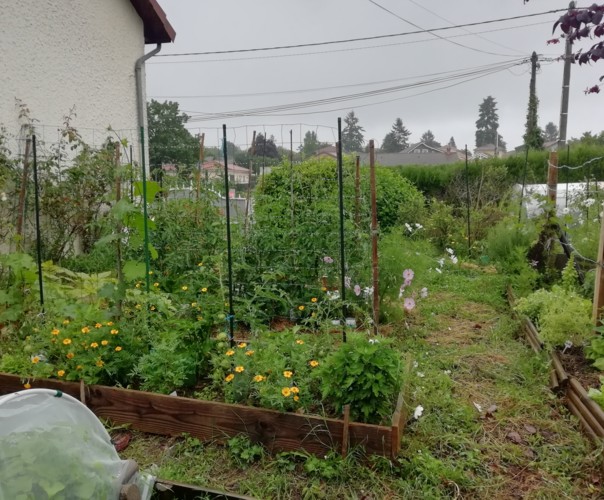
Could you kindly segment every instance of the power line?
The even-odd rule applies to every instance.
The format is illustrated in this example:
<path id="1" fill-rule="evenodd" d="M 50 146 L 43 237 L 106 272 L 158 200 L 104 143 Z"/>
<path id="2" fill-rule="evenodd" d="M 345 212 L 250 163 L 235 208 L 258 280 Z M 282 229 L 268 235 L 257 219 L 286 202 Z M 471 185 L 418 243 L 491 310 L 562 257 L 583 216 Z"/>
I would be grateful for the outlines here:
<path id="1" fill-rule="evenodd" d="M 368 86 L 385 84 L 433 76 L 445 75 L 467 70 L 474 70 L 485 69 L 494 67 L 498 67 L 501 62 L 472 67 L 460 68 L 453 70 L 438 72 L 393 79 L 378 81 L 323 87 L 304 89 L 258 92 L 252 93 L 228 94 L 200 95 L 185 95 L 163 96 L 149 96 L 154 98 L 167 99 L 208 98 L 225 98 L 248 97 L 283 94 L 294 94 L 323 91 L 328 90 L 337 90 L 345 88 Z"/>
<path id="2" fill-rule="evenodd" d="M 478 78 L 499 72 L 520 64 L 524 64 L 528 61 L 524 59 L 500 64 L 487 69 L 462 73 L 455 75 L 393 87 L 371 91 L 311 101 L 301 102 L 265 107 L 218 113 L 198 113 L 191 117 L 189 121 L 202 121 L 247 116 L 289 116 L 282 114 L 269 114 L 275 112 L 307 108 L 369 97 L 396 92 L 422 86 L 433 85 L 462 78 L 467 78 L 463 81 L 441 88 L 446 88 Z M 410 97 L 410 96 L 375 103 L 356 106 L 361 107 L 390 102 Z M 297 115 L 323 113 L 333 111 L 337 111 L 341 109 L 301 113 L 293 113 Z M 420 95 L 426 92 L 414 95 Z"/>
<path id="3" fill-rule="evenodd" d="M 428 38 L 430 39 L 411 40 L 411 41 L 355 47 L 349 47 L 345 48 L 320 51 L 315 51 L 257 56 L 207 59 L 165 61 L 167 60 L 156 61 L 152 60 L 145 64 L 149 65 L 182 64 L 202 63 L 250 61 L 255 60 L 284 58 L 347 52 L 351 52 L 363 50 L 368 50 L 387 47 L 391 47 L 424 43 L 437 41 L 439 38 Z M 551 21 L 540 21 L 542 22 L 531 23 L 481 31 L 462 34 L 452 35 L 448 37 L 440 37 L 444 39 L 461 38 L 471 36 L 477 36 L 483 33 L 489 33 L 519 29 L 547 24 L 551 24 Z"/>
<path id="4" fill-rule="evenodd" d="M 513 57 L 512 55 L 495 53 L 479 49 L 466 45 L 454 41 L 440 36 L 432 31 L 428 30 L 431 35 L 439 39 L 460 47 L 484 54 L 507 57 Z M 367 0 L 372 4 L 381 9 L 400 20 L 417 28 L 421 30 L 425 30 L 422 27 L 402 17 L 378 3 L 377 1 L 373 0 Z"/>
<path id="5" fill-rule="evenodd" d="M 155 58 L 166 57 L 174 57 L 204 55 L 212 55 L 266 51 L 300 48 L 308 47 L 346 43 L 398 37 L 424 33 L 430 33 L 435 32 L 502 22 L 528 18 L 569 11 L 565 8 L 563 9 L 556 9 L 542 12 L 489 20 L 475 22 L 429 29 L 423 29 L 414 31 L 390 34 L 354 38 L 338 40 L 286 45 L 243 49 L 239 49 L 215 51 L 176 53 L 161 53 L 156 55 Z"/>
<path id="6" fill-rule="evenodd" d="M 515 49 L 489 39 L 485 37 L 481 36 L 481 33 L 472 32 L 468 30 L 464 29 L 462 30 L 471 35 L 474 35 L 488 42 L 506 49 L 511 50 L 519 54 L 522 54 L 522 52 Z M 455 23 L 446 18 L 422 5 L 414 0 L 406 0 L 422 9 L 452 25 Z M 491 31 L 496 31 L 495 29 Z"/>

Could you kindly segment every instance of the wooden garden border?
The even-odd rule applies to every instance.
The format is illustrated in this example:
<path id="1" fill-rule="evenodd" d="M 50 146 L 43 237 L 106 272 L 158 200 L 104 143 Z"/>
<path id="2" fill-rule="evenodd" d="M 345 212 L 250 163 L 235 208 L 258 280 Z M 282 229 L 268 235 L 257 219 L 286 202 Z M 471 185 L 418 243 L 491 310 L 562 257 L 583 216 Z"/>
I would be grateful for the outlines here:
<path id="1" fill-rule="evenodd" d="M 366 453 L 395 458 L 400 451 L 402 434 L 406 423 L 405 390 L 407 380 L 399 395 L 397 405 L 391 420 L 391 426 L 380 426 L 317 416 L 282 412 L 254 407 L 193 399 L 97 385 L 85 386 L 81 384 L 51 379 L 28 380 L 33 388 L 44 388 L 61 391 L 83 401 L 97 416 L 118 425 L 129 424 L 131 429 L 153 434 L 178 436 L 184 433 L 204 441 L 223 441 L 241 434 L 247 435 L 253 442 L 261 443 L 271 452 L 294 451 L 302 450 L 321 456 L 334 449 L 346 451 L 349 447 L 362 446 Z M 0 373 L 0 395 L 23 390 L 23 377 Z"/>
<path id="2" fill-rule="evenodd" d="M 565 371 L 557 352 L 553 351 L 548 354 L 551 360 L 550 381 L 550 389 L 564 398 L 564 402 L 571 412 L 576 416 L 587 435 L 593 441 L 599 443 L 604 439 L 604 412 L 597 403 L 587 396 L 587 392 L 576 378 Z M 536 353 L 543 352 L 543 347 L 538 337 L 538 330 L 528 317 L 521 317 L 521 323 L 528 342 Z M 507 294 L 509 302 L 512 307 L 515 301 L 511 287 L 508 286 Z"/>

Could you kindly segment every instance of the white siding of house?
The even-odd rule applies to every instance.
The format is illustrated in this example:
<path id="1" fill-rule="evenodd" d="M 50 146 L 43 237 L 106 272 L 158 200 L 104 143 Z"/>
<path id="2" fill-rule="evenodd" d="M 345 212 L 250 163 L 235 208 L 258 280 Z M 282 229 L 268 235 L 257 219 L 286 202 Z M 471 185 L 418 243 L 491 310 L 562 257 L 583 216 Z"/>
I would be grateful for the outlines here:
<path id="1" fill-rule="evenodd" d="M 72 123 L 88 144 L 99 146 L 108 135 L 105 131 L 109 125 L 122 136 L 138 145 L 135 74 L 134 69 L 135 61 L 144 54 L 143 24 L 129 0 L 2 0 L 0 14 L 0 124 L 6 128 L 9 136 L 18 137 L 20 126 L 15 98 L 19 99 L 29 108 L 31 118 L 35 119 L 36 135 L 48 144 L 58 140 L 58 128 L 63 124 L 63 118 L 73 107 L 76 115 Z M 13 139 L 9 143 L 16 154 L 23 149 Z"/>

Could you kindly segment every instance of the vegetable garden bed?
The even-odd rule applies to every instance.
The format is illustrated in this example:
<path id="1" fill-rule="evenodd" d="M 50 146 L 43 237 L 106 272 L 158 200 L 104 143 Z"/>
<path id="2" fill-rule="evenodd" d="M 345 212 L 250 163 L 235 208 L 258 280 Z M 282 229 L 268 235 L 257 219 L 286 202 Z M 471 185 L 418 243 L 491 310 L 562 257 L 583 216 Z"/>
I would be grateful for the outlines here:
<path id="1" fill-rule="evenodd" d="M 186 434 L 204 441 L 223 441 L 235 436 L 244 435 L 254 442 L 260 443 L 271 452 L 294 451 L 303 450 L 321 457 L 334 448 L 346 454 L 348 447 L 362 446 L 366 453 L 393 458 L 398 455 L 401 445 L 401 439 L 407 418 L 407 410 L 405 404 L 405 389 L 401 390 L 396 407 L 392 415 L 390 426 L 366 424 L 349 421 L 346 410 L 343 419 L 325 418 L 318 416 L 282 412 L 241 405 L 200 400 L 97 385 L 87 385 L 48 379 L 30 381 L 32 387 L 59 390 L 79 399 L 99 417 L 120 425 L 129 425 L 132 429 L 154 434 L 174 436 Z M 23 389 L 22 379 L 17 375 L 0 374 L 0 396 Z"/>

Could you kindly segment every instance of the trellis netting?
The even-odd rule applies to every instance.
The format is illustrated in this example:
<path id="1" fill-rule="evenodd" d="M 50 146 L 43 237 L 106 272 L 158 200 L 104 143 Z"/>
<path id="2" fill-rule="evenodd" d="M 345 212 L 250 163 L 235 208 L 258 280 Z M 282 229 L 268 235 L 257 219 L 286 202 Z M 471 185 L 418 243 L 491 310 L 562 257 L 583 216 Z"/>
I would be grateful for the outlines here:
<path id="1" fill-rule="evenodd" d="M 78 499 L 87 498 L 118 499 L 122 486 L 131 483 L 136 483 L 144 500 L 150 498 L 153 479 L 149 476 L 137 474 L 136 462 L 120 459 L 105 428 L 92 412 L 77 400 L 59 391 L 43 389 L 30 389 L 0 397 L 0 498 L 14 500 L 37 499 Z"/>

